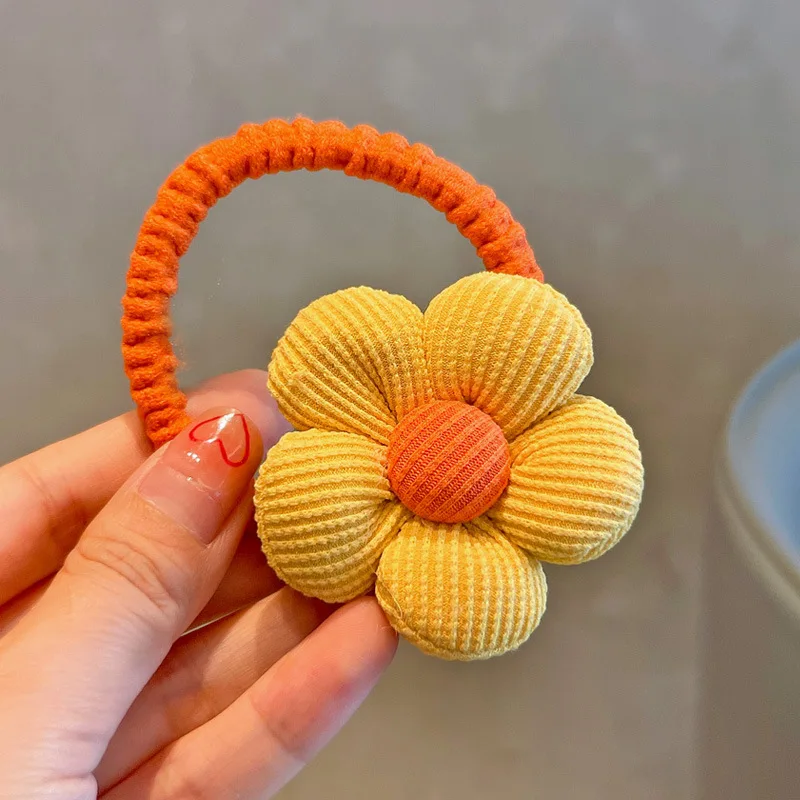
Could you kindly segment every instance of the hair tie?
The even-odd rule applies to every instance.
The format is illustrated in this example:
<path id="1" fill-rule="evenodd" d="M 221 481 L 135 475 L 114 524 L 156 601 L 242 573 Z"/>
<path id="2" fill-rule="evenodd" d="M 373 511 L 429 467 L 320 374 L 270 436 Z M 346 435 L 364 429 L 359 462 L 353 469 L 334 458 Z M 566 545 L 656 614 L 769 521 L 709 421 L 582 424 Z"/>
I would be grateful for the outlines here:
<path id="1" fill-rule="evenodd" d="M 462 278 L 433 299 L 424 313 L 403 297 L 364 287 L 343 290 L 316 300 L 299 313 L 277 345 L 269 366 L 269 387 L 293 428 L 270 450 L 257 478 L 255 500 L 258 530 L 267 559 L 280 578 L 299 592 L 331 602 L 343 602 L 373 590 L 395 630 L 427 652 L 447 659 L 482 659 L 518 648 L 535 629 L 545 609 L 546 583 L 540 561 L 574 565 L 600 556 L 619 541 L 636 517 L 644 484 L 639 446 L 631 429 L 615 411 L 597 399 L 576 394 L 593 361 L 591 335 L 578 310 L 545 282 L 522 228 L 492 190 L 424 146 L 368 127 L 300 119 L 244 125 L 235 135 L 201 147 L 168 177 L 143 221 L 130 264 L 123 306 L 123 356 L 132 394 L 154 446 L 168 441 L 187 425 L 186 398 L 175 381 L 177 363 L 170 340 L 170 298 L 177 292 L 178 267 L 208 209 L 246 179 L 283 171 L 333 169 L 355 177 L 378 181 L 423 199 L 446 216 L 473 245 L 488 271 Z"/>

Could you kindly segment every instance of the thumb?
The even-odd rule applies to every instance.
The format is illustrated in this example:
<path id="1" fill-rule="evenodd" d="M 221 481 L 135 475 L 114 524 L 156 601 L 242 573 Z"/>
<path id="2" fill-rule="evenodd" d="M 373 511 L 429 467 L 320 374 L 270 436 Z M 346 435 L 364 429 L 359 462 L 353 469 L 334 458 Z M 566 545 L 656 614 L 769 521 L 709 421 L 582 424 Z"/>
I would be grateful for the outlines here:
<path id="1" fill-rule="evenodd" d="M 47 714 L 47 727 L 83 749 L 74 755 L 88 774 L 94 769 L 109 739 L 129 707 L 176 640 L 209 599 L 230 562 L 251 513 L 252 476 L 263 455 L 262 432 L 243 414 L 230 408 L 207 412 L 145 463 L 93 521 L 35 609 L 4 642 L 3 685 L 11 678 L 20 697 L 35 694 L 38 706 Z"/>

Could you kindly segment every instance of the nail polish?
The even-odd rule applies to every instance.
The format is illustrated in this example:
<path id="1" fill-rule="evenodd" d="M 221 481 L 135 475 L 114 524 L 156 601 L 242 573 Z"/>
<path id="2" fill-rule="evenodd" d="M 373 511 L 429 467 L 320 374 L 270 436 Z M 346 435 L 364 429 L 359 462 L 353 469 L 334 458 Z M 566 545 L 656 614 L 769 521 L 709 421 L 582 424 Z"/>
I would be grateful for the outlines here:
<path id="1" fill-rule="evenodd" d="M 227 515 L 246 489 L 260 458 L 261 444 L 260 434 L 253 424 L 240 412 L 230 409 L 208 411 L 171 442 L 162 453 L 157 462 L 145 475 L 139 486 L 139 495 L 207 543 L 212 540 Z"/>

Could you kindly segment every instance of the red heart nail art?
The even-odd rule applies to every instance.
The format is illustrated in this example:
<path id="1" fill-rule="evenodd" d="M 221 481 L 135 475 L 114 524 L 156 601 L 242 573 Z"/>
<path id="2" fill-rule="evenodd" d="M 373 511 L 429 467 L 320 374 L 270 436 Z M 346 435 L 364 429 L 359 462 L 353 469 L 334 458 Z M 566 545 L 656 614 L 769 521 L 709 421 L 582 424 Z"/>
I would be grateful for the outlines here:
<path id="1" fill-rule="evenodd" d="M 244 416 L 240 413 L 218 415 L 200 422 L 189 431 L 189 439 L 195 442 L 217 443 L 222 457 L 226 464 L 232 467 L 238 467 L 243 465 L 248 461 L 250 454 L 250 432 Z M 235 458 L 230 454 L 237 454 Z M 237 453 L 243 451 L 241 456 Z"/>

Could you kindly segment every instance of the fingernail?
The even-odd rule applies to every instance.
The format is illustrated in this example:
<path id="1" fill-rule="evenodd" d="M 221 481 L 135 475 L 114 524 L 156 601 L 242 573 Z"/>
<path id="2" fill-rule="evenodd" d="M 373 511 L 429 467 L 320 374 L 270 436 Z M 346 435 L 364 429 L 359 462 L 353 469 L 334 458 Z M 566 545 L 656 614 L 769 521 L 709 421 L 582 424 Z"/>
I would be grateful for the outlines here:
<path id="1" fill-rule="evenodd" d="M 188 410 L 193 417 L 208 408 L 226 406 L 230 405 L 242 412 L 255 423 L 261 432 L 264 443 L 269 447 L 292 428 L 281 414 L 275 400 L 267 388 L 268 376 L 266 371 L 250 369 L 215 377 L 202 384 L 189 398 Z"/>
<path id="2" fill-rule="evenodd" d="M 199 417 L 167 446 L 156 463 L 145 475 L 138 488 L 139 495 L 205 543 L 212 541 L 222 523 L 245 492 L 261 459 L 263 448 L 260 432 L 253 422 L 237 409 L 224 408 L 209 411 Z"/>

